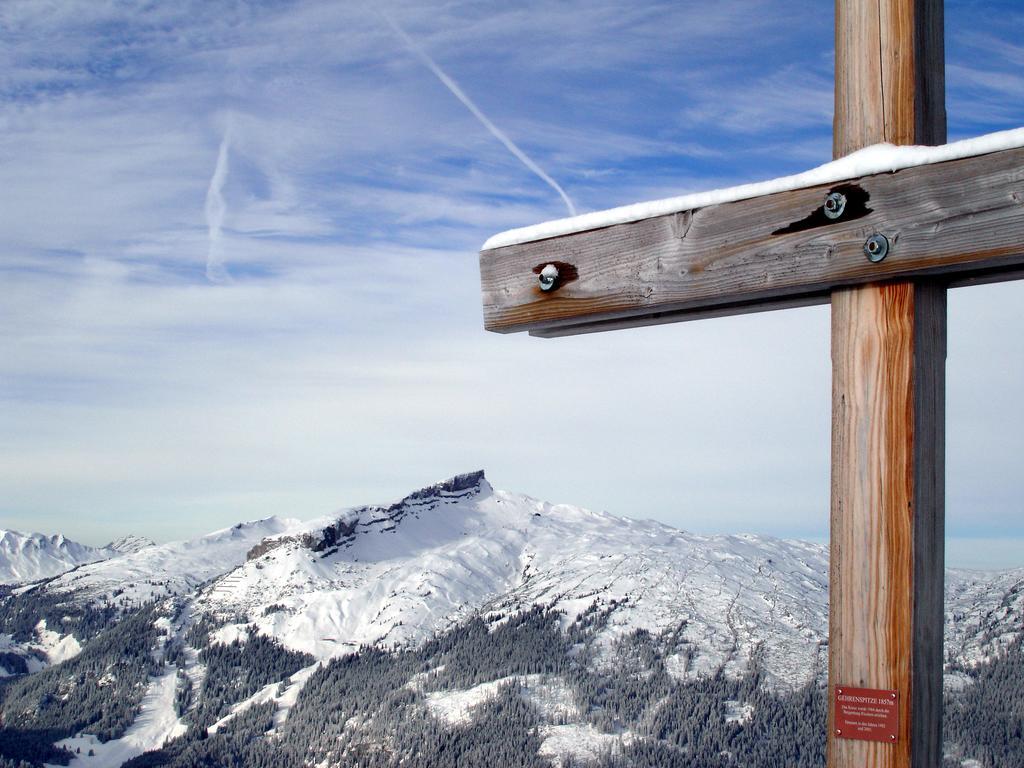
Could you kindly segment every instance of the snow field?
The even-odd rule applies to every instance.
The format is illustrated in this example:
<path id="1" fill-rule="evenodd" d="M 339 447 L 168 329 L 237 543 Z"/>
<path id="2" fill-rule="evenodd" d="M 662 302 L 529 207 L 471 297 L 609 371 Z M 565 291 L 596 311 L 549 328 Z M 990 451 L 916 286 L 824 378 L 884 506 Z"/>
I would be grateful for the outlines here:
<path id="1" fill-rule="evenodd" d="M 634 740 L 634 735 L 627 731 L 618 735 L 605 734 L 588 724 L 547 725 L 541 728 L 542 744 L 537 754 L 549 758 L 554 768 L 561 768 L 564 763 L 563 758 L 569 755 L 581 761 L 594 760 L 607 753 L 615 754 Z"/>
<path id="2" fill-rule="evenodd" d="M 63 635 L 48 629 L 45 620 L 41 620 L 37 625 L 35 630 L 38 641 L 37 647 L 45 652 L 49 665 L 57 664 L 77 656 L 83 649 L 77 639 L 71 634 Z"/>
<path id="3" fill-rule="evenodd" d="M 122 738 L 102 743 L 93 735 L 83 734 L 61 741 L 58 745 L 77 753 L 70 764 L 70 768 L 116 768 L 126 761 L 147 751 L 160 748 L 166 741 L 184 734 L 188 727 L 175 715 L 174 702 L 176 686 L 176 670 L 151 680 L 143 700 L 139 714 Z"/>
<path id="4" fill-rule="evenodd" d="M 280 728 L 285 722 L 299 695 L 311 676 L 320 668 L 321 664 L 317 662 L 296 672 L 285 681 L 268 684 L 248 698 L 234 705 L 229 713 L 208 728 L 208 733 L 213 734 L 223 728 L 236 717 L 254 706 L 270 702 L 275 703 L 274 729 Z"/>

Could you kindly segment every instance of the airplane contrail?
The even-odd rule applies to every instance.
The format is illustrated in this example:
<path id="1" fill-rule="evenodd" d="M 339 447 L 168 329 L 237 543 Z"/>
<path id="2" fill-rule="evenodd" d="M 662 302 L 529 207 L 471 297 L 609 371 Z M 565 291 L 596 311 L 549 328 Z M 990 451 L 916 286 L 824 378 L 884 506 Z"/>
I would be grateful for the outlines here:
<path id="1" fill-rule="evenodd" d="M 222 237 L 222 227 L 227 208 L 223 192 L 229 169 L 229 156 L 231 140 L 231 127 L 229 122 L 220 144 L 215 168 L 209 184 L 204 209 L 207 223 L 209 245 L 206 266 L 206 277 L 210 282 L 219 283 L 227 282 L 231 279 L 224 263 Z"/>
<path id="2" fill-rule="evenodd" d="M 428 68 L 438 79 L 476 118 L 480 123 L 532 172 L 558 193 L 566 205 L 571 216 L 575 216 L 577 212 L 574 204 L 560 185 L 549 175 L 488 118 L 454 80 L 442 70 L 429 54 L 412 39 L 399 24 L 385 12 L 378 10 L 381 16 L 406 45 Z"/>

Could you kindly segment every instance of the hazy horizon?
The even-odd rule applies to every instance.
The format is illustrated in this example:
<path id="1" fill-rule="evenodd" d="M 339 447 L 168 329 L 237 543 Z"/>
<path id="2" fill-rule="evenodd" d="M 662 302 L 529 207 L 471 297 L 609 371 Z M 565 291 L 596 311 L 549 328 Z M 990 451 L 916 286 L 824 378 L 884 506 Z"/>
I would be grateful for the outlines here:
<path id="1" fill-rule="evenodd" d="M 1021 540 L 977 537 L 946 538 L 946 565 L 951 568 L 984 570 L 1004 570 L 1024 567 Z M 22 534 L 38 533 L 49 535 L 62 534 L 74 541 L 96 547 L 102 547 L 124 536 L 134 535 L 150 539 L 156 544 L 195 539 L 222 528 L 196 530 L 177 539 L 158 539 L 148 535 L 144 530 L 124 530 L 119 535 L 104 539 L 90 535 L 87 527 L 83 528 L 83 536 L 72 535 L 65 531 L 42 531 L 24 530 L 8 527 Z M 391 498 L 351 503 L 311 514 L 278 514 L 283 518 L 290 517 L 305 521 L 342 512 L 350 508 L 367 505 L 387 505 L 420 488 L 409 488 L 404 492 Z M 772 534 L 756 530 L 699 530 L 682 528 L 687 532 L 699 535 L 733 535 L 750 534 L 772 536 Z M 829 543 L 828 536 L 786 536 L 778 538 L 794 538 L 816 543 L 827 547 Z M 618 516 L 641 520 L 664 521 L 658 517 L 643 517 L 615 512 L 610 513 Z M 574 504 L 569 500 L 539 499 L 558 504 Z M 259 518 L 235 520 L 235 523 L 251 522 Z M 503 491 L 518 492 L 514 489 L 501 487 L 491 485 Z M 449 478 L 435 478 L 439 482 Z M 428 482 L 419 487 L 425 487 L 432 482 Z M 606 512 L 611 510 L 590 510 Z"/>

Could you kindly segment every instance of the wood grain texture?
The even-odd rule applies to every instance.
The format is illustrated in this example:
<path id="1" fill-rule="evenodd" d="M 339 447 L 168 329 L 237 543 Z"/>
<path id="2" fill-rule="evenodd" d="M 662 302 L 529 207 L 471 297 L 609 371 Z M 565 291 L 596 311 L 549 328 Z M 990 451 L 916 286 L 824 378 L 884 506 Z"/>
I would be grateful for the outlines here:
<path id="1" fill-rule="evenodd" d="M 836 0 L 836 76 L 834 126 L 834 156 L 840 157 L 868 145 L 878 143 L 938 145 L 946 142 L 943 16 L 943 0 Z"/>
<path id="2" fill-rule="evenodd" d="M 939 730 L 941 722 L 942 618 L 944 521 L 944 372 L 946 333 L 946 290 L 939 285 L 903 281 L 889 284 L 835 291 L 832 300 L 833 410 L 832 461 L 830 640 L 830 684 L 900 690 L 900 736 L 895 745 L 830 738 L 829 765 L 833 768 L 935 768 L 941 761 Z"/>
<path id="3" fill-rule="evenodd" d="M 544 335 L 564 335 L 568 326 L 578 326 L 576 333 L 685 319 L 687 312 L 729 314 L 771 308 L 776 302 L 792 304 L 826 300 L 832 288 L 911 275 L 951 275 L 961 280 L 985 271 L 992 280 L 1000 270 L 1024 264 L 1024 148 L 857 179 L 843 184 L 867 194 L 865 215 L 776 234 L 816 215 L 833 186 L 802 189 L 481 252 L 480 267 L 485 328 L 498 332 L 529 331 Z M 554 261 L 574 265 L 576 278 L 552 291 L 540 291 L 534 269 Z M 885 234 L 893 244 L 890 255 L 880 264 L 871 264 L 863 254 L 863 241 L 875 231 Z"/>
<path id="4" fill-rule="evenodd" d="M 936 768 L 942 761 L 942 677 L 944 557 L 944 482 L 946 287 L 941 281 L 922 278 L 832 291 L 833 396 L 828 768 Z M 945 142 L 942 0 L 837 0 L 835 153 L 838 157 L 875 142 L 934 144 Z M 838 685 L 899 689 L 900 733 L 895 744 L 864 742 L 835 737 L 833 692 Z M 967 244 L 983 234 L 978 208 L 960 217 Z"/>
<path id="5" fill-rule="evenodd" d="M 801 295 L 788 299 L 774 299 L 766 301 L 718 306 L 703 310 L 686 310 L 679 312 L 662 312 L 635 318 L 576 323 L 537 331 L 530 331 L 530 335 L 543 338 L 553 338 L 672 323 L 714 318 L 738 314 L 745 314 L 830 304 L 831 292 L 826 293 Z M 990 271 L 981 270 L 949 274 L 941 281 L 948 288 L 968 287 L 1015 280 L 1024 280 L 1024 265 L 1013 267 L 1002 265 Z"/>

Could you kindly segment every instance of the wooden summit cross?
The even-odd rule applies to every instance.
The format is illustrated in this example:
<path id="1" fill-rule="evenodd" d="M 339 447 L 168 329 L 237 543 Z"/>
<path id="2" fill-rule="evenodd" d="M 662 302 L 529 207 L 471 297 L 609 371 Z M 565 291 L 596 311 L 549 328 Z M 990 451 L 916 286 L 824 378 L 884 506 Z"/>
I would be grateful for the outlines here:
<path id="1" fill-rule="evenodd" d="M 952 285 L 1024 278 L 1024 147 L 657 216 L 485 249 L 480 258 L 485 327 L 496 332 L 526 331 L 548 337 L 831 302 L 833 378 L 828 763 L 831 768 L 936 768 L 941 764 L 944 550 L 944 466 L 946 291 Z M 836 0 L 835 158 L 875 143 L 937 145 L 945 143 L 943 0 Z"/>

